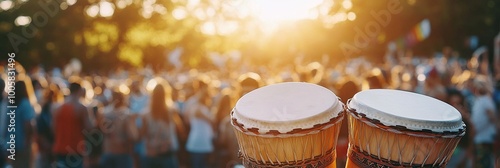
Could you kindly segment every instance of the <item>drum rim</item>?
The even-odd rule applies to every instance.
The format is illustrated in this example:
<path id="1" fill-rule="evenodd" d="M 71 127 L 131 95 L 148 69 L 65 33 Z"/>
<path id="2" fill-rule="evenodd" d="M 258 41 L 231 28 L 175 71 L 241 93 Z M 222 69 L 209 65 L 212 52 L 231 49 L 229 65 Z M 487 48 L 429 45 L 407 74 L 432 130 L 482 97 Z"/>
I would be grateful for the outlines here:
<path id="1" fill-rule="evenodd" d="M 409 130 L 421 131 L 426 132 L 434 132 L 438 133 L 449 132 L 460 132 L 460 129 L 465 129 L 465 125 L 463 121 L 459 112 L 451 106 L 450 107 L 460 116 L 459 119 L 449 120 L 433 120 L 417 119 L 409 117 L 401 116 L 382 111 L 378 109 L 368 106 L 364 102 L 356 101 L 355 96 L 348 100 L 346 104 L 347 111 L 354 109 L 356 113 L 361 114 L 359 116 L 370 119 L 372 124 L 376 124 L 379 123 L 385 126 L 390 126 L 403 127 Z M 402 92 L 406 92 L 410 94 L 415 94 L 419 96 L 424 96 L 430 98 L 432 98 L 428 96 L 419 94 L 412 92 L 398 90 L 388 89 L 376 89 L 379 90 L 398 91 Z"/>
<path id="2" fill-rule="evenodd" d="M 443 162 L 437 162 L 433 164 L 416 164 L 412 162 L 402 162 L 390 159 L 382 158 L 376 155 L 369 153 L 365 151 L 361 151 L 359 147 L 355 145 L 352 145 L 348 151 L 348 156 L 349 160 L 358 165 L 375 165 L 381 167 L 420 167 L 425 168 L 440 167 L 446 164 Z"/>
<path id="3" fill-rule="evenodd" d="M 394 133 L 399 134 L 405 134 L 411 136 L 423 137 L 436 138 L 453 138 L 465 136 L 466 128 L 465 122 L 461 121 L 461 127 L 456 131 L 435 131 L 428 129 L 411 129 L 406 126 L 402 125 L 387 125 L 381 122 L 377 119 L 367 117 L 366 114 L 359 112 L 355 109 L 350 107 L 348 103 L 352 100 L 349 98 L 346 108 L 347 115 L 349 115 L 371 127 L 373 127 Z"/>
<path id="4" fill-rule="evenodd" d="M 341 102 L 339 97 L 334 93 L 330 90 L 322 86 L 313 83 L 301 82 L 282 82 L 284 83 L 279 83 L 262 87 L 252 91 L 253 92 L 259 89 L 272 86 L 276 87 L 276 85 L 293 84 L 303 84 L 318 87 L 316 88 L 321 88 L 322 90 L 327 91 L 333 95 L 339 101 L 333 101 L 330 107 L 314 115 L 309 116 L 302 118 L 293 119 L 284 121 L 274 121 L 263 119 L 258 119 L 251 117 L 237 109 L 238 105 L 241 102 L 239 101 L 248 95 L 243 95 L 237 102 L 234 108 L 233 107 L 233 111 L 237 112 L 239 116 L 246 119 L 247 120 L 251 120 L 260 122 L 265 123 L 282 123 L 280 124 L 292 122 L 302 121 L 323 115 L 325 115 L 325 113 L 332 112 L 333 110 L 334 116 L 337 116 L 340 112 L 335 111 L 336 109 L 340 109 L 340 108 L 344 109 L 344 104 Z"/>
<path id="5" fill-rule="evenodd" d="M 310 85 L 307 87 L 314 87 L 315 89 L 319 88 L 326 91 L 331 92 L 324 94 L 330 96 L 334 96 L 333 101 L 330 101 L 332 97 L 328 97 L 328 105 L 331 105 L 326 109 L 321 109 L 322 111 L 314 115 L 311 115 L 303 118 L 284 121 L 269 121 L 261 120 L 250 118 L 245 115 L 242 115 L 241 111 L 238 110 L 237 105 L 233 108 L 231 113 L 231 118 L 238 120 L 233 123 L 233 127 L 238 124 L 242 125 L 241 130 L 253 130 L 245 132 L 252 132 L 256 135 L 271 135 L 273 136 L 279 134 L 286 135 L 295 130 L 316 129 L 316 125 L 323 124 L 331 122 L 331 119 L 336 118 L 342 115 L 341 113 L 345 112 L 345 104 L 341 102 L 339 97 L 338 97 L 332 92 L 326 88 L 319 85 L 315 84 L 300 82 L 286 82 L 289 83 L 296 83 L 305 84 Z M 327 108 L 327 105 L 323 106 Z M 272 134 L 268 133 L 272 131 Z M 299 131 L 302 133 L 303 131 Z"/>
<path id="6" fill-rule="evenodd" d="M 285 132 L 283 133 L 277 130 L 267 130 L 266 132 L 262 133 L 259 132 L 259 128 L 251 127 L 247 128 L 241 123 L 237 121 L 239 120 L 232 115 L 234 115 L 234 111 L 231 112 L 231 123 L 235 129 L 242 132 L 242 133 L 253 136 L 257 136 L 271 138 L 278 137 L 283 138 L 299 136 L 302 136 L 319 133 L 318 132 L 329 128 L 335 125 L 339 124 L 343 121 L 345 114 L 345 110 L 341 110 L 336 117 L 332 117 L 328 122 L 315 124 L 313 127 L 309 128 L 295 128 L 290 130 L 292 131 Z"/>

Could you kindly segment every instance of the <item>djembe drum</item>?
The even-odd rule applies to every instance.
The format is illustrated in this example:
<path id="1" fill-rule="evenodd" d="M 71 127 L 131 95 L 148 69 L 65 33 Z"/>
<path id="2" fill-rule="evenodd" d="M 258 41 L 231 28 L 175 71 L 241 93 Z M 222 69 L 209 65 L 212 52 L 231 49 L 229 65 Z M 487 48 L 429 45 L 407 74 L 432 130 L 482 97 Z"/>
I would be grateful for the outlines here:
<path id="1" fill-rule="evenodd" d="M 293 82 L 270 85 L 260 88 L 248 93 L 239 99 L 231 114 L 233 126 L 237 137 L 243 164 L 246 168 L 263 167 L 335 167 L 336 152 L 335 149 L 337 139 L 344 113 L 343 105 L 338 99 L 336 95 L 326 88 L 314 84 Z"/>
<path id="2" fill-rule="evenodd" d="M 439 100 L 423 95 L 404 91 L 381 89 L 375 89 L 358 92 L 347 104 L 349 127 L 349 142 L 348 161 L 346 167 L 444 167 L 447 163 L 460 139 L 465 133 L 466 126 L 462 121 L 460 113 L 453 107 Z"/>

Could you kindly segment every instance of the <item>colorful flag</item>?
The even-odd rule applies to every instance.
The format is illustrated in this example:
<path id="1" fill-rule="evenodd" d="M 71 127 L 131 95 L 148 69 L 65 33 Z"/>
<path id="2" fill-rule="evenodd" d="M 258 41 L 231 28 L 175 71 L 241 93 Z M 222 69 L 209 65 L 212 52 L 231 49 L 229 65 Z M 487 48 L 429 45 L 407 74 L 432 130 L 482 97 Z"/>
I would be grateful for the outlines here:
<path id="1" fill-rule="evenodd" d="M 420 22 L 413 28 L 410 31 L 406 36 L 400 37 L 396 39 L 389 43 L 389 45 L 393 44 L 395 43 L 398 49 L 405 48 L 410 48 L 423 41 L 429 37 L 431 32 L 431 27 L 430 22 L 428 19 L 424 19 L 424 20 Z"/>

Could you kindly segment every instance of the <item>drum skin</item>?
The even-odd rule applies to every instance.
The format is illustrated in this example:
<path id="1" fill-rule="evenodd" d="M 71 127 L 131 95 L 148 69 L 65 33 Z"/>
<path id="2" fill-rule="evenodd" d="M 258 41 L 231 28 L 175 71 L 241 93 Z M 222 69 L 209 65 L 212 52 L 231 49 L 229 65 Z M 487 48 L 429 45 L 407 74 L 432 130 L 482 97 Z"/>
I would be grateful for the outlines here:
<path id="1" fill-rule="evenodd" d="M 280 137 L 277 135 L 276 137 L 262 136 L 246 133 L 237 128 L 234 128 L 238 141 L 242 156 L 246 162 L 252 162 L 257 165 L 266 165 L 271 167 L 276 166 L 285 166 L 283 165 L 302 167 L 298 165 L 317 167 L 335 167 L 336 152 L 335 149 L 338 136 L 343 116 L 326 129 L 311 130 L 310 134 L 297 135 L 286 137 Z"/>

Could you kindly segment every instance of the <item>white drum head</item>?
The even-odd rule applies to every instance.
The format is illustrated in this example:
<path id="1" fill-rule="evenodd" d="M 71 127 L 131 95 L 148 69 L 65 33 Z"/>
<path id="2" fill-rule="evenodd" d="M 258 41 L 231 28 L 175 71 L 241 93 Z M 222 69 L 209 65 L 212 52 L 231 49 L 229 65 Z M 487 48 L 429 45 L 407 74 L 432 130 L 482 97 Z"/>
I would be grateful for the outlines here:
<path id="1" fill-rule="evenodd" d="M 354 96 L 348 104 L 349 108 L 355 109 L 357 113 L 364 114 L 368 118 L 377 120 L 387 126 L 402 126 L 412 130 L 430 130 L 434 132 L 457 132 L 461 129 L 463 129 L 463 124 L 460 112 L 450 105 L 434 98 L 420 94 L 405 91 L 384 89 L 374 89 L 360 92 L 354 95 Z"/>
<path id="2" fill-rule="evenodd" d="M 343 110 L 342 104 L 334 93 L 327 89 L 318 85 L 308 83 L 296 82 L 289 82 L 271 85 L 260 88 L 248 93 L 239 99 L 235 107 L 233 116 L 242 124 L 248 128 L 253 127 L 258 128 L 260 133 L 272 130 L 276 130 L 282 133 L 288 132 L 296 128 L 303 128 L 301 129 L 312 128 L 314 125 L 328 122 L 332 118 L 337 117 L 339 113 Z"/>

